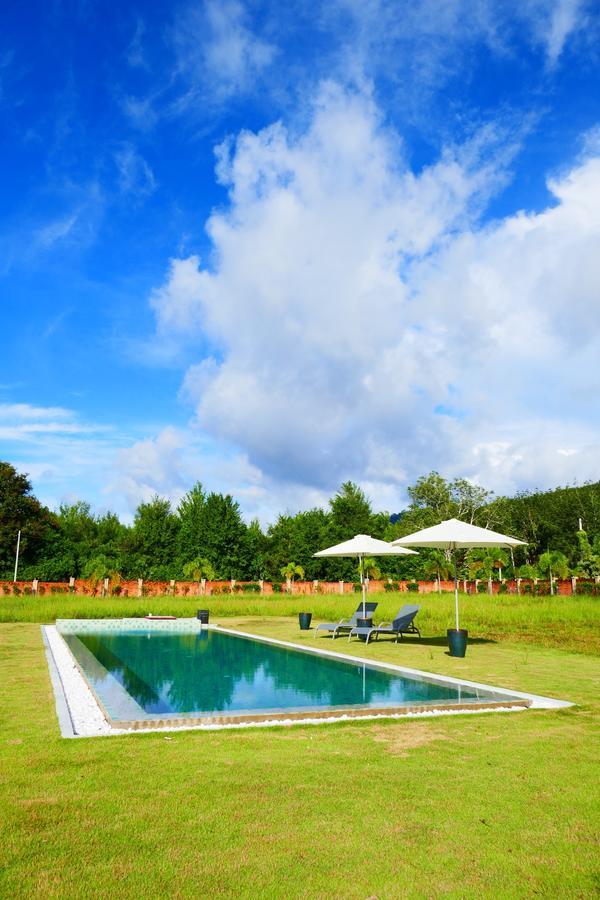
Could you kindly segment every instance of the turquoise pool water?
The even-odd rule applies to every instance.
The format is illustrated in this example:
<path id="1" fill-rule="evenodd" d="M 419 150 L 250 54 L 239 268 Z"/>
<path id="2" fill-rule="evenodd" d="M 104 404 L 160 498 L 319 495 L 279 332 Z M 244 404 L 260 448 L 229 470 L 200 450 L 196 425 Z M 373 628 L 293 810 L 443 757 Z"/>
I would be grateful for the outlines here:
<path id="1" fill-rule="evenodd" d="M 342 660 L 211 630 L 183 633 L 154 630 L 104 631 L 100 629 L 63 635 L 84 674 L 110 717 L 116 721 L 228 715 L 313 711 L 341 708 L 400 707 L 404 705 L 465 703 L 501 699 L 498 695 L 427 678 L 410 677 L 357 662 Z"/>

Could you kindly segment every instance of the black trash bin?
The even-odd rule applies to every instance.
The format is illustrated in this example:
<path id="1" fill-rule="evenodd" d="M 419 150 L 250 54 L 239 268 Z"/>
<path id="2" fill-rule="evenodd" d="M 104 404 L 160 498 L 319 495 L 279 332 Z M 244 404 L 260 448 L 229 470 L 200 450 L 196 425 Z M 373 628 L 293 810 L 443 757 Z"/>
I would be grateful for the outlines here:
<path id="1" fill-rule="evenodd" d="M 462 658 L 466 653 L 468 631 L 464 629 L 448 629 L 447 631 L 449 650 L 450 656 Z"/>
<path id="2" fill-rule="evenodd" d="M 312 613 L 308 612 L 300 612 L 299 615 L 299 622 L 300 630 L 310 630 L 312 615 Z"/>
<path id="3" fill-rule="evenodd" d="M 209 624 L 209 609 L 197 609 L 197 618 L 201 624 Z"/>

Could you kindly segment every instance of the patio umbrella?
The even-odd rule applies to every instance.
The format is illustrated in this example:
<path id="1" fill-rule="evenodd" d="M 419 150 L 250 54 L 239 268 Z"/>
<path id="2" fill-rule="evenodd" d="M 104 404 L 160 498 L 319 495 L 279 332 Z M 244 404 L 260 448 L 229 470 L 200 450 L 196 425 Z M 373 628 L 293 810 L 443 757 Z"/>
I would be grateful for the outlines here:
<path id="1" fill-rule="evenodd" d="M 365 615 L 366 593 L 363 565 L 365 557 L 376 556 L 393 556 L 414 554 L 416 551 L 397 546 L 393 546 L 389 543 L 372 537 L 368 535 L 356 535 L 354 538 L 321 551 L 314 553 L 314 557 L 357 557 L 359 561 L 359 566 L 363 608 L 363 616 Z"/>
<path id="2" fill-rule="evenodd" d="M 392 546 L 401 547 L 421 547 L 453 550 L 455 574 L 455 610 L 456 630 L 459 631 L 458 582 L 456 550 L 472 548 L 501 547 L 511 548 L 527 543 L 511 537 L 455 519 L 449 519 L 435 526 L 423 529 L 412 534 L 399 538 L 392 542 Z"/>

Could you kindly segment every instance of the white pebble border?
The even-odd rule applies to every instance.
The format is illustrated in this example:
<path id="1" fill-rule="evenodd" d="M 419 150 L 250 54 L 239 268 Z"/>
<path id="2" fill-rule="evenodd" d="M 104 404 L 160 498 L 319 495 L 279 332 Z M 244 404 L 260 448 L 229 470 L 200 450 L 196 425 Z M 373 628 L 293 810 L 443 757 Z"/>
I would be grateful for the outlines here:
<path id="1" fill-rule="evenodd" d="M 353 722 L 392 719 L 421 718 L 526 711 L 525 707 L 513 706 L 490 709 L 456 710 L 425 710 L 417 712 L 384 715 L 380 714 L 359 716 L 342 714 L 336 717 L 322 718 L 282 719 L 251 722 L 148 728 L 137 730 L 111 727 L 107 721 L 85 679 L 80 672 L 67 645 L 55 626 L 42 626 L 50 655 L 49 664 L 55 665 L 58 678 L 52 678 L 62 737 L 91 737 L 162 732 L 195 731 L 210 731 L 296 725 L 317 725 L 349 721 Z M 65 722 L 60 707 L 64 700 L 71 722 Z M 569 706 L 572 704 L 562 701 L 553 701 L 559 706 Z"/>

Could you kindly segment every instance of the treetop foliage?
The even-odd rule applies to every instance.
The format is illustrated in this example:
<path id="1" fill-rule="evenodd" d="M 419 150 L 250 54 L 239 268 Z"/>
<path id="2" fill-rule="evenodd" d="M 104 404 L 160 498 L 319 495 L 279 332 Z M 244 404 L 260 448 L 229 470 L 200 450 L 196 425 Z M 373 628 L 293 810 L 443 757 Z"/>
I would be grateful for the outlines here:
<path id="1" fill-rule="evenodd" d="M 62 581 L 71 576 L 97 579 L 116 576 L 154 580 L 214 578 L 244 580 L 295 578 L 356 581 L 356 560 L 340 558 L 313 558 L 316 551 L 364 533 L 387 541 L 453 517 L 504 532 L 528 542 L 512 554 L 502 550 L 474 550 L 463 556 L 460 573 L 466 577 L 486 579 L 497 575 L 531 577 L 564 577 L 570 572 L 588 578 L 600 575 L 600 483 L 501 497 L 464 479 L 447 480 L 436 471 L 421 477 L 408 489 L 409 506 L 395 515 L 375 510 L 361 487 L 347 480 L 330 500 L 327 509 L 316 508 L 293 514 L 282 514 L 264 531 L 256 520 L 247 525 L 233 496 L 205 491 L 200 482 L 193 486 L 174 510 L 169 500 L 156 496 L 139 504 L 131 526 L 124 525 L 113 512 L 96 515 L 84 501 L 61 505 L 56 513 L 49 510 L 34 497 L 30 480 L 7 462 L 0 462 L 0 577 L 12 578 L 18 529 L 22 531 L 19 577 Z M 393 578 L 449 578 L 453 570 L 443 551 L 423 550 L 415 557 L 381 557 L 369 564 L 369 574 Z"/>

